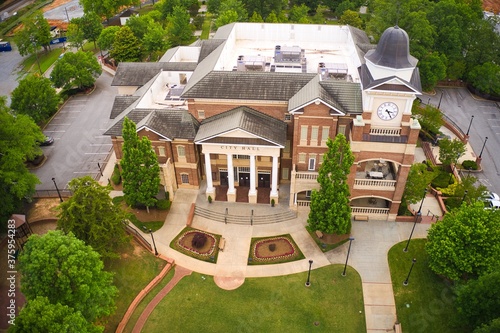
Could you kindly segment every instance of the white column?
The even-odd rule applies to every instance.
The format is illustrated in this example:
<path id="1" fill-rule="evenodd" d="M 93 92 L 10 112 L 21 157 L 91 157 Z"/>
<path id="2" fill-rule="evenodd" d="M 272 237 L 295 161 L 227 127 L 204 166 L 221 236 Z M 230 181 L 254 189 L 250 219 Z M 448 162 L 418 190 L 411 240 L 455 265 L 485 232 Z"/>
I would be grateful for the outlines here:
<path id="1" fill-rule="evenodd" d="M 203 155 L 205 155 L 205 168 L 207 183 L 207 188 L 206 192 L 208 193 L 212 193 L 214 192 L 212 176 L 211 165 L 210 157 L 210 153 L 207 152 Z"/>
<path id="2" fill-rule="evenodd" d="M 272 183 L 270 196 L 278 196 L 277 188 L 278 176 L 278 156 L 272 156 Z"/>
<path id="3" fill-rule="evenodd" d="M 250 194 L 255 195 L 256 193 L 256 172 L 255 159 L 255 155 L 250 155 L 250 183 L 249 196 Z"/>
<path id="4" fill-rule="evenodd" d="M 234 175 L 233 160 L 233 156 L 232 154 L 228 154 L 227 156 L 227 160 L 228 180 L 228 187 L 229 185 L 228 193 L 231 194 L 235 193 L 234 182 Z"/>

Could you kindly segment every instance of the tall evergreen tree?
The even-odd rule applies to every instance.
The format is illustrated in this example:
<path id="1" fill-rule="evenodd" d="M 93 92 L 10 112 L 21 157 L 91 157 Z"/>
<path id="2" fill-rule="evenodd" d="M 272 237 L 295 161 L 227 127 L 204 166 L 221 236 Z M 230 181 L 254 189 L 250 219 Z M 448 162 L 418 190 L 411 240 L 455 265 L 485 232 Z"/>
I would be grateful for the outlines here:
<path id="1" fill-rule="evenodd" d="M 328 150 L 324 155 L 317 180 L 320 185 L 320 190 L 313 190 L 311 196 L 310 212 L 308 219 L 308 224 L 312 230 L 317 230 L 329 234 L 349 234 L 351 227 L 351 210 L 349 204 L 349 198 L 350 194 L 347 179 L 351 167 L 354 161 L 354 156 L 344 135 L 338 134 L 333 142 L 329 137 L 327 141 Z"/>
<path id="2" fill-rule="evenodd" d="M 141 50 L 141 46 L 140 42 L 134 35 L 131 29 L 127 26 L 122 26 L 118 32 L 116 32 L 114 41 L 112 44 L 112 48 L 110 51 L 110 55 L 117 63 L 122 62 L 138 62 L 142 59 Z"/>

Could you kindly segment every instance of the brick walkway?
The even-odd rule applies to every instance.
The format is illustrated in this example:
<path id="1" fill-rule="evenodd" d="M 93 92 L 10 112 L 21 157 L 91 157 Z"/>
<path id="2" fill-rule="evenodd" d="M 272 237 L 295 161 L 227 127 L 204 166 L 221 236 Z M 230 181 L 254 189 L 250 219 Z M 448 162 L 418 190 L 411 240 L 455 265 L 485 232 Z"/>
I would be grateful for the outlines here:
<path id="1" fill-rule="evenodd" d="M 177 265 L 175 267 L 175 272 L 173 278 L 169 282 L 151 301 L 146 307 L 138 319 L 133 329 L 132 333 L 140 333 L 142 329 L 148 318 L 155 308 L 159 303 L 174 287 L 184 276 L 191 275 L 192 271 Z"/>

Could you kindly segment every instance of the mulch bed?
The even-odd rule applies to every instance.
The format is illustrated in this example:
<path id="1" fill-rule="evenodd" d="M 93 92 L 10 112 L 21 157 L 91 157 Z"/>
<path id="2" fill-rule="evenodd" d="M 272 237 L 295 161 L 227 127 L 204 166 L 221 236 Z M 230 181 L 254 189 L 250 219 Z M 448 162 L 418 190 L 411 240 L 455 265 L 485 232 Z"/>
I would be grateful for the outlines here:
<path id="1" fill-rule="evenodd" d="M 248 262 L 249 265 L 269 264 L 273 264 L 289 262 L 304 259 L 304 256 L 289 234 L 285 235 L 270 237 L 256 238 L 252 238 Z"/>
<path id="2" fill-rule="evenodd" d="M 222 235 L 213 234 L 200 230 L 189 227 L 186 227 L 171 241 L 170 246 L 173 249 L 191 257 L 204 261 L 215 263 L 217 262 L 218 255 L 219 251 L 218 246 Z M 202 233 L 207 236 L 207 240 L 205 244 L 202 248 L 196 249 L 192 246 L 192 240 L 196 233 Z"/>

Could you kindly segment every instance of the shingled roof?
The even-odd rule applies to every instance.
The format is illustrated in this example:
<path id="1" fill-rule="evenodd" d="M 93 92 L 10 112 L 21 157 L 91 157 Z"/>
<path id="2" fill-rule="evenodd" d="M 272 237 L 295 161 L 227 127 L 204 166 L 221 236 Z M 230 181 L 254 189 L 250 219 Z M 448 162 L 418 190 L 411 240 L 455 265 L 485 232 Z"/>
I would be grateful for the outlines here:
<path id="1" fill-rule="evenodd" d="M 286 143 L 287 124 L 284 122 L 251 108 L 245 106 L 241 106 L 206 119 L 202 121 L 201 125 L 195 138 L 196 143 L 206 142 L 224 133 L 239 129 L 245 131 L 263 139 L 262 144 L 267 143 L 284 147 Z"/>
<path id="2" fill-rule="evenodd" d="M 197 65 L 197 62 L 167 62 L 145 63 L 123 62 L 118 65 L 115 76 L 112 82 L 111 86 L 137 86 L 139 87 L 147 83 L 147 82 L 161 71 L 194 71 Z"/>
<path id="3" fill-rule="evenodd" d="M 194 139 L 200 125 L 199 121 L 194 118 L 191 114 L 184 110 L 155 110 L 136 124 L 138 130 L 145 127 L 168 139 L 172 140 L 177 138 L 190 140 Z"/>
<path id="4" fill-rule="evenodd" d="M 312 73 L 308 74 L 284 73 L 254 72 L 218 71 L 212 71 L 202 78 L 188 90 L 183 93 L 182 98 L 234 99 L 253 100 L 276 100 L 287 101 L 294 95 L 317 74 Z"/>
<path id="5" fill-rule="evenodd" d="M 115 96 L 115 99 L 111 110 L 110 119 L 114 119 L 126 109 L 140 97 L 141 96 L 129 96 L 117 95 L 119 96 Z"/>

